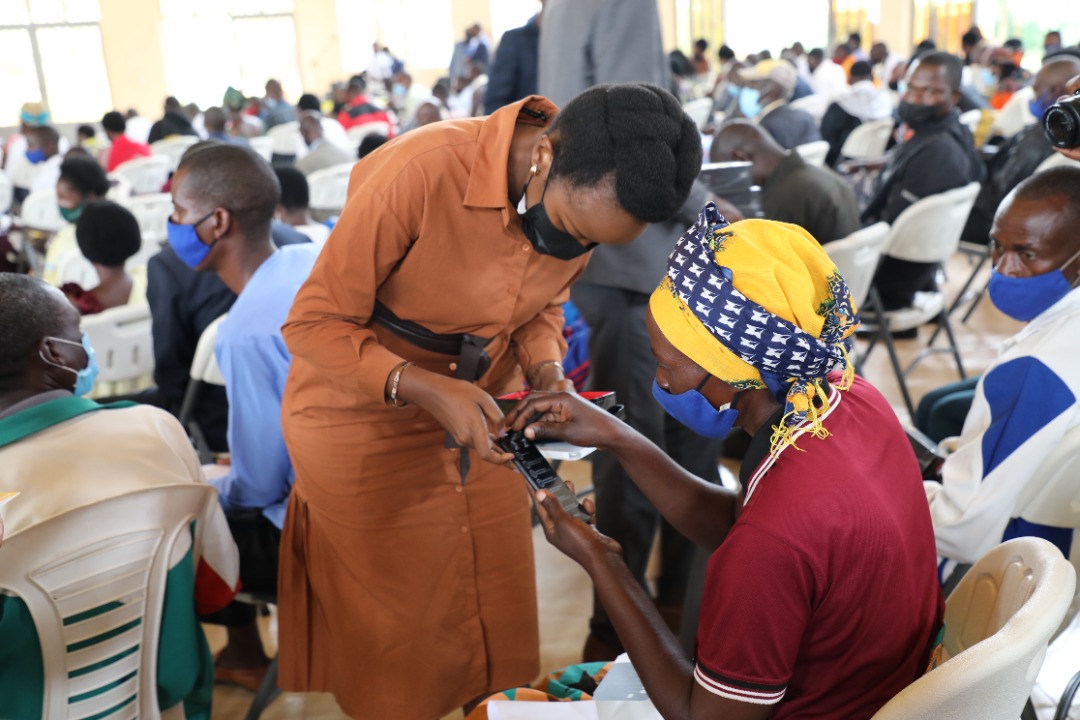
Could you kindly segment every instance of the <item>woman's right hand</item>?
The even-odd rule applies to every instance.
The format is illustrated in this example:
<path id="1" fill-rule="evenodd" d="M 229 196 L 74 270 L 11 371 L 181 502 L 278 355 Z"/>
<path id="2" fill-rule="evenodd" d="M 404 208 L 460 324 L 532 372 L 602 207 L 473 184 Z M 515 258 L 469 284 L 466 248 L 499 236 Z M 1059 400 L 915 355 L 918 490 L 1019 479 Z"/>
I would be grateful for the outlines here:
<path id="1" fill-rule="evenodd" d="M 483 460 L 497 464 L 504 464 L 512 460 L 512 455 L 501 451 L 495 443 L 493 434 L 503 427 L 504 418 L 495 401 L 488 393 L 465 381 L 446 377 L 411 366 L 402 373 L 398 395 L 401 400 L 418 406 L 430 413 L 460 446 L 474 450 Z"/>
<path id="2" fill-rule="evenodd" d="M 608 448 L 619 439 L 628 426 L 610 413 L 573 393 L 532 392 L 506 415 L 506 424 L 509 429 L 517 431 L 524 429 L 527 438 L 535 440 L 559 440 L 581 447 Z"/>

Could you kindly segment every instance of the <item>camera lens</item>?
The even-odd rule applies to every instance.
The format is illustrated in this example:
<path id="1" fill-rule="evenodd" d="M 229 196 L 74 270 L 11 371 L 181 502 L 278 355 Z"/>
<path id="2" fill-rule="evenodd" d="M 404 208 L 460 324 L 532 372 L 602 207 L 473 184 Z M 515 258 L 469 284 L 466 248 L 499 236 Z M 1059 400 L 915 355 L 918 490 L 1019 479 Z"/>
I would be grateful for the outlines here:
<path id="1" fill-rule="evenodd" d="M 1043 127 L 1046 138 L 1055 147 L 1067 149 L 1080 147 L 1080 93 L 1068 99 L 1052 105 L 1047 111 L 1043 119 Z"/>

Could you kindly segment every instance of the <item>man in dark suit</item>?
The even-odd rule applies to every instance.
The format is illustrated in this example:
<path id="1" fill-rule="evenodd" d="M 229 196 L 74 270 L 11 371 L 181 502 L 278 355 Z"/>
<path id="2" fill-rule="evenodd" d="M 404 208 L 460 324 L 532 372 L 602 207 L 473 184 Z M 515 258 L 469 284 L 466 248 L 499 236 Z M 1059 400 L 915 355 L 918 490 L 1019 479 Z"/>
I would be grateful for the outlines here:
<path id="1" fill-rule="evenodd" d="M 537 92 L 537 84 L 540 23 L 541 14 L 536 14 L 524 26 L 507 31 L 502 37 L 488 70 L 488 81 L 484 98 L 484 110 L 488 115 L 502 107 Z"/>

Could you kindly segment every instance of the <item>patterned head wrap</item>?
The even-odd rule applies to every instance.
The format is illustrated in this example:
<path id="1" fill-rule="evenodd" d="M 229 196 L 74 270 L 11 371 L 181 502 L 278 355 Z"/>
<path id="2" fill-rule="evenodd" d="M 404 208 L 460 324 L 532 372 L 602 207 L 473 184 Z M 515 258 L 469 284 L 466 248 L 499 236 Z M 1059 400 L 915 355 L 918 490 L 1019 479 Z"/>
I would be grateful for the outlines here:
<path id="1" fill-rule="evenodd" d="M 696 224 L 686 231 L 669 257 L 667 274 L 651 297 L 649 306 L 660 331 L 677 349 L 714 376 L 738 389 L 768 388 L 785 403 L 785 414 L 771 441 L 773 454 L 792 444 L 794 432 L 808 420 L 808 431 L 820 439 L 829 436 L 820 419 L 828 405 L 825 378 L 830 371 L 843 367 L 844 379 L 837 387 L 842 390 L 849 388 L 854 372 L 846 351 L 859 322 L 847 285 L 818 243 L 800 226 L 764 220 L 746 220 L 730 225 L 711 202 L 701 213 Z"/>

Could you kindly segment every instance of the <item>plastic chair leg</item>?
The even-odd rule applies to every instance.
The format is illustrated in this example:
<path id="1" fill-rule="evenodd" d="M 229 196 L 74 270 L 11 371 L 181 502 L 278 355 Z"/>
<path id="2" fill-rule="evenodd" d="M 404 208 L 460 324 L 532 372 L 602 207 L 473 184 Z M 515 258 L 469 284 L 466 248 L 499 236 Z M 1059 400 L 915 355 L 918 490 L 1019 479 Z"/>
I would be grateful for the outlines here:
<path id="1" fill-rule="evenodd" d="M 950 317 L 955 313 L 959 306 L 964 303 L 967 295 L 976 278 L 990 257 L 989 254 L 984 254 L 980 258 L 957 295 L 947 312 Z M 978 303 L 982 296 L 982 292 L 978 292 L 970 301 L 971 305 L 964 317 L 964 322 L 966 322 L 974 308 Z M 940 326 L 934 330 L 928 343 L 928 346 L 932 346 L 942 328 Z"/>
<path id="2" fill-rule="evenodd" d="M 973 314 L 975 310 L 987 293 L 989 284 L 989 279 L 983 287 L 976 295 L 962 319 L 962 323 L 966 324 Z"/>
<path id="3" fill-rule="evenodd" d="M 949 342 L 951 350 L 957 365 L 959 375 L 962 380 L 967 378 L 962 359 L 950 321 L 947 313 L 943 312 L 938 319 L 939 326 L 945 329 Z"/>
<path id="4" fill-rule="evenodd" d="M 874 339 L 879 335 L 885 344 L 906 406 L 911 417 L 915 417 L 915 409 L 906 384 L 905 373 L 901 366 L 894 342 L 892 338 L 888 323 L 879 294 L 876 288 L 872 288 L 870 292 L 870 302 L 879 318 L 878 332 Z"/>
<path id="5" fill-rule="evenodd" d="M 257 720 L 261 715 L 274 701 L 282 693 L 277 684 L 278 674 L 278 658 L 275 656 L 245 716 L 245 720 Z"/>

